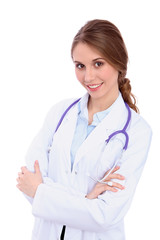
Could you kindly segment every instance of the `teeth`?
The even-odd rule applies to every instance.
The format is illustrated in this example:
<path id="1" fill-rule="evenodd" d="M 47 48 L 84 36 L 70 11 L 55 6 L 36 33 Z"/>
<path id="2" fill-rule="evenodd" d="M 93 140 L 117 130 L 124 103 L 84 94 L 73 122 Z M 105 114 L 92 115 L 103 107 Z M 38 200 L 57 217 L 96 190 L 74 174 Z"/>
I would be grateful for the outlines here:
<path id="1" fill-rule="evenodd" d="M 98 87 L 103 83 L 96 85 L 92 85 L 88 87 L 93 89 Z"/>

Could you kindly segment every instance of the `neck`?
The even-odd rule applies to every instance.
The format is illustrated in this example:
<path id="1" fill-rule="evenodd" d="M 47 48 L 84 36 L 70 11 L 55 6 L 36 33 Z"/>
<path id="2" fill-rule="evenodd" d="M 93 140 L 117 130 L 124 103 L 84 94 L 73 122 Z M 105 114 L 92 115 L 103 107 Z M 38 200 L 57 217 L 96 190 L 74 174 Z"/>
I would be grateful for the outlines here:
<path id="1" fill-rule="evenodd" d="M 113 96 L 109 97 L 106 99 L 102 98 L 104 99 L 95 99 L 90 96 L 89 95 L 88 107 L 88 111 L 94 113 L 92 114 L 103 111 L 109 108 L 116 100 L 118 98 L 119 92 L 116 93 L 111 95 Z"/>

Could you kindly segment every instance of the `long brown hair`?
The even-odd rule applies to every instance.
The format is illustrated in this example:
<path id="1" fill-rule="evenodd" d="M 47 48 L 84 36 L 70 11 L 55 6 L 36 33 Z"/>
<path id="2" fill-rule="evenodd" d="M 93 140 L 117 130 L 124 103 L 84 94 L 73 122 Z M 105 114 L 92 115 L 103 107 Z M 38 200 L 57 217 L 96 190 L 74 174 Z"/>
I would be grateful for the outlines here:
<path id="1" fill-rule="evenodd" d="M 108 62 L 110 64 L 116 69 L 118 70 L 119 74 L 118 81 L 119 89 L 125 102 L 131 107 L 134 111 L 139 112 L 139 111 L 136 105 L 136 101 L 135 96 L 131 93 L 131 89 L 130 80 L 127 78 L 125 78 L 127 72 L 128 54 L 126 47 L 121 34 L 119 30 L 115 25 L 110 22 L 106 20 L 102 20 L 96 19 L 86 23 L 78 32 L 74 38 L 73 41 L 71 51 L 71 56 L 73 53 L 73 51 L 76 45 L 80 42 L 86 43 L 87 44 L 97 49 Z"/>

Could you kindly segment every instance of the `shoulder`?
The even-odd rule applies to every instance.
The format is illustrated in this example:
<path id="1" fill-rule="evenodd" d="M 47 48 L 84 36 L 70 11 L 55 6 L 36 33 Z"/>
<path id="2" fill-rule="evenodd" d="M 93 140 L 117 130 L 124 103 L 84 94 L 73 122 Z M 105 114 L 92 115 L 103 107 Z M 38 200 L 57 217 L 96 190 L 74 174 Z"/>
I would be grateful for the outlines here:
<path id="1" fill-rule="evenodd" d="M 148 128 L 148 131 L 152 131 L 151 128 L 151 127 L 148 123 L 141 115 L 137 113 L 133 110 L 131 109 L 132 120 L 132 124 L 134 127 L 143 128 L 141 129 L 145 129 L 147 130 Z"/>
<path id="2" fill-rule="evenodd" d="M 150 141 L 152 136 L 152 131 L 151 127 L 148 123 L 141 115 L 137 113 L 133 110 L 131 108 L 131 122 L 130 126 L 129 131 L 133 136 L 137 137 L 142 140 L 145 141 Z"/>
<path id="3" fill-rule="evenodd" d="M 60 112 L 60 113 L 64 111 L 74 102 L 79 98 L 75 99 L 77 98 L 71 98 L 69 99 L 65 99 L 59 102 L 52 106 L 48 113 L 51 114 L 57 112 L 57 113 Z"/>
<path id="4" fill-rule="evenodd" d="M 50 110 L 48 112 L 45 120 L 47 121 L 50 126 L 50 123 L 53 127 L 54 123 L 55 123 L 59 120 L 67 108 L 74 102 L 78 99 L 77 97 L 77 99 L 73 98 L 69 98 L 71 99 L 65 99 L 59 102 L 52 106 Z"/>

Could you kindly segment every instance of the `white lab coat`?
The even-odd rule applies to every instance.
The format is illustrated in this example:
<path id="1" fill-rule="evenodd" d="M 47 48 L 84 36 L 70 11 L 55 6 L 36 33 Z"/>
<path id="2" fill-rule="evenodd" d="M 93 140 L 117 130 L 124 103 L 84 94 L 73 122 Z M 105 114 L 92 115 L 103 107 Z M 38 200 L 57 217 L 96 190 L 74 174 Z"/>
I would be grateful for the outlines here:
<path id="1" fill-rule="evenodd" d="M 125 186 L 125 190 L 120 190 L 116 193 L 108 191 L 100 195 L 97 199 L 90 200 L 84 197 L 93 187 L 95 183 L 90 177 L 102 177 L 106 170 L 112 167 L 116 160 L 119 156 L 124 145 L 125 139 L 122 134 L 117 135 L 106 145 L 105 140 L 111 133 L 124 127 L 127 119 L 128 113 L 122 97 L 120 97 L 110 112 L 94 130 L 90 134 L 80 147 L 76 155 L 72 171 L 71 170 L 70 150 L 76 124 L 78 110 L 76 105 L 72 107 L 65 117 L 58 131 L 53 135 L 54 131 L 61 116 L 65 110 L 74 100 L 72 99 L 61 102 L 52 108 L 48 115 L 40 132 L 34 140 L 28 152 L 26 159 L 27 167 L 32 171 L 35 159 L 39 161 L 44 182 L 39 185 L 34 199 L 30 199 L 32 206 L 32 212 L 35 217 L 35 223 L 33 231 L 32 240 L 59 240 L 63 224 L 67 226 L 65 236 L 66 240 L 125 240 L 123 219 L 129 208 L 138 182 L 146 160 L 151 139 L 151 129 L 141 116 L 131 110 L 131 121 L 127 130 L 129 137 L 129 143 L 128 148 L 119 161 L 120 168 L 119 173 L 125 176 L 125 180 L 119 182 Z M 53 137 L 53 141 L 50 153 L 47 152 L 49 144 L 52 142 Z"/>

